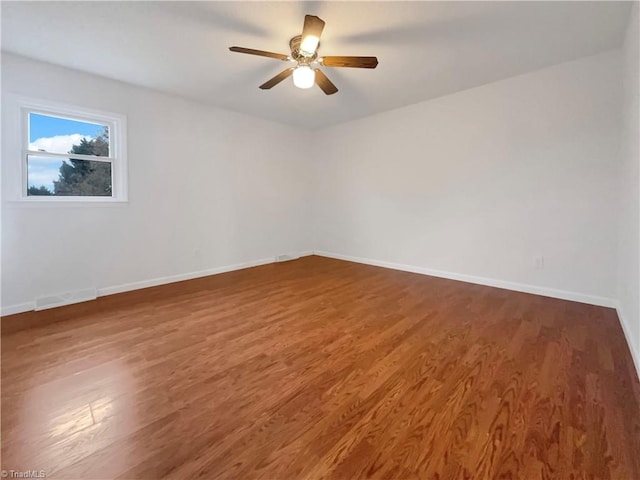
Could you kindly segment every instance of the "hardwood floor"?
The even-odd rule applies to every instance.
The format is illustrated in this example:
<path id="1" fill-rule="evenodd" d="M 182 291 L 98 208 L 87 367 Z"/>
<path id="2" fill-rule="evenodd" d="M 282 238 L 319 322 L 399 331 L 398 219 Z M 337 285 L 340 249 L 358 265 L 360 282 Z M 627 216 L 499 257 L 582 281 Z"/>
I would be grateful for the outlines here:
<path id="1" fill-rule="evenodd" d="M 348 479 L 362 478 L 433 479 L 640 479 L 640 387 L 614 310 L 318 257 L 317 256 L 103 298 L 84 304 L 2 318 L 2 469 L 46 471 L 48 478 L 97 479 L 101 478 Z M 17 332 L 20 322 L 32 327 Z"/>

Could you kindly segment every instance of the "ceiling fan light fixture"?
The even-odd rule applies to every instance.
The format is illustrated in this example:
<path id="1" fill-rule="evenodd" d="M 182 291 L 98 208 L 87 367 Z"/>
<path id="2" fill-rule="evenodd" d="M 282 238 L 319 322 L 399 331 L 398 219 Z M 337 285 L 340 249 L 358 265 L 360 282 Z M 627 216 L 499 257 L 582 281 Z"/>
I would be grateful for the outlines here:
<path id="1" fill-rule="evenodd" d="M 291 76 L 295 87 L 303 89 L 308 89 L 316 85 L 327 95 L 332 95 L 338 92 L 338 88 L 329 79 L 319 67 L 377 68 L 378 62 L 376 57 L 346 56 L 328 56 L 318 57 L 317 51 L 320 47 L 320 38 L 326 22 L 314 15 L 305 15 L 302 35 L 296 35 L 289 40 L 290 56 L 278 53 L 235 46 L 228 48 L 233 52 L 255 55 L 277 59 L 287 63 L 287 68 L 258 87 L 262 90 L 269 90 Z"/>
<path id="2" fill-rule="evenodd" d="M 293 72 L 293 82 L 296 87 L 303 89 L 307 89 L 313 87 L 315 83 L 315 71 L 307 65 L 299 65 Z"/>
<path id="3" fill-rule="evenodd" d="M 313 56 L 319 44 L 319 37 L 312 35 L 308 35 L 303 38 L 299 48 L 300 48 L 300 53 L 304 56 L 310 57 Z"/>

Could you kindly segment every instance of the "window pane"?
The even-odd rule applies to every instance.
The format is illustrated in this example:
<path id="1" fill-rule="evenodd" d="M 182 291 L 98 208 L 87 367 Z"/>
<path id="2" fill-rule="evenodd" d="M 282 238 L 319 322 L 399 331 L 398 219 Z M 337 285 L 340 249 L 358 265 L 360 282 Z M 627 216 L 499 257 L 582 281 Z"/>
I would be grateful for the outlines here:
<path id="1" fill-rule="evenodd" d="M 29 155 L 27 161 L 28 196 L 44 195 L 65 196 L 112 196 L 112 186 L 111 163 L 73 159 L 62 159 Z"/>
<path id="2" fill-rule="evenodd" d="M 109 156 L 109 126 L 92 123 L 67 119 L 43 114 L 29 113 L 29 150 L 63 154 L 72 153 L 101 156 Z"/>

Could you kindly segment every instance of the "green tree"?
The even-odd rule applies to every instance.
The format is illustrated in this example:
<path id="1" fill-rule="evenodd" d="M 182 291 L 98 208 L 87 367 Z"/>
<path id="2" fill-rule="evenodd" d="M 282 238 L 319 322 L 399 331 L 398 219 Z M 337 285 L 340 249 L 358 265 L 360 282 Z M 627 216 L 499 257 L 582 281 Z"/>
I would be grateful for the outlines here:
<path id="1" fill-rule="evenodd" d="M 58 180 L 54 181 L 54 194 L 68 196 L 110 196 L 112 192 L 111 163 L 76 159 L 71 159 L 63 161 L 61 166 Z M 73 145 L 70 154 L 109 156 L 109 142 L 108 129 L 104 128 L 100 135 L 93 139 L 88 140 L 83 138 L 79 144 Z"/>
<path id="2" fill-rule="evenodd" d="M 31 196 L 37 195 L 41 196 L 46 195 L 46 196 L 50 195 L 54 195 L 54 192 L 53 192 L 46 187 L 46 186 L 43 185 L 39 187 L 31 186 L 28 189 L 28 195 Z"/>

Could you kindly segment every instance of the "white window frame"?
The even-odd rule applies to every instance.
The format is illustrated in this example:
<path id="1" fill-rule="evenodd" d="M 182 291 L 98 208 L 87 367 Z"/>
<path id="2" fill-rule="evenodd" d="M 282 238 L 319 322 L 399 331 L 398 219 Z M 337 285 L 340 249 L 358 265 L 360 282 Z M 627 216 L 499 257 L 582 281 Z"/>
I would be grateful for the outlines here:
<path id="1" fill-rule="evenodd" d="M 119 114 L 80 107 L 48 101 L 21 97 L 17 99 L 20 113 L 20 147 L 21 179 L 19 200 L 26 202 L 45 202 L 49 203 L 66 202 L 84 203 L 89 202 L 105 203 L 126 202 L 128 193 L 127 184 L 126 131 L 126 116 Z M 111 164 L 112 186 L 111 196 L 76 196 L 28 195 L 28 155 L 44 157 L 66 159 L 70 158 L 85 160 L 106 162 Z M 102 157 L 78 154 L 62 154 L 29 150 L 29 117 L 31 113 L 103 125 L 109 127 L 109 157 Z"/>

